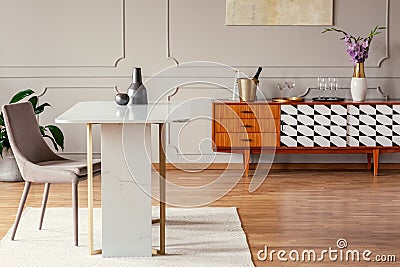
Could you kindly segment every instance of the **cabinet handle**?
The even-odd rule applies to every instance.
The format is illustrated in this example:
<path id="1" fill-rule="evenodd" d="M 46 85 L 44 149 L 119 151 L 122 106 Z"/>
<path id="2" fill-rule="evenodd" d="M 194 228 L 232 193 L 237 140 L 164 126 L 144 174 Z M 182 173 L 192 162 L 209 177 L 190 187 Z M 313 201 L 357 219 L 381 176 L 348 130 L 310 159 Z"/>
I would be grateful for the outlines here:
<path id="1" fill-rule="evenodd" d="M 252 128 L 255 126 L 251 125 L 242 125 L 243 128 Z"/>
<path id="2" fill-rule="evenodd" d="M 284 127 L 285 123 L 282 119 L 281 121 L 281 131 L 284 131 Z"/>
<path id="3" fill-rule="evenodd" d="M 250 142 L 255 141 L 252 139 L 241 139 L 241 141 Z"/>
<path id="4" fill-rule="evenodd" d="M 241 113 L 248 114 L 253 114 L 253 112 L 251 111 L 241 111 Z"/>

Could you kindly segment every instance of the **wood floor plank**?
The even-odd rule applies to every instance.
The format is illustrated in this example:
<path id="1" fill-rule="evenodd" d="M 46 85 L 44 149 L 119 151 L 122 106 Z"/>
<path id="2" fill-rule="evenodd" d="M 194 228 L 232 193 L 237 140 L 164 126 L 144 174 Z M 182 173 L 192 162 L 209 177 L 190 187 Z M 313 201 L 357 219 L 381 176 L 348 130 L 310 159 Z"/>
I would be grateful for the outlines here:
<path id="1" fill-rule="evenodd" d="M 331 248 L 336 249 L 336 243 L 339 238 L 345 238 L 348 243 L 348 249 L 371 250 L 373 255 L 380 254 L 391 255 L 397 253 L 397 262 L 400 262 L 400 171 L 382 170 L 379 176 L 374 177 L 372 173 L 364 171 L 296 170 L 274 170 L 259 189 L 253 193 L 247 192 L 251 178 L 242 178 L 235 188 L 225 196 L 209 205 L 217 207 L 236 206 L 246 234 L 255 266 L 395 266 L 396 264 L 369 262 L 334 262 L 326 261 L 322 263 L 297 262 L 261 261 L 257 259 L 257 252 L 267 245 L 269 249 L 298 250 L 312 249 L 319 250 Z M 14 221 L 23 187 L 23 183 L 10 183 L 0 182 L 0 237 L 4 236 Z M 171 169 L 168 173 L 168 180 L 187 186 L 197 186 L 214 180 L 223 172 L 219 170 L 208 170 L 200 172 L 189 173 Z M 48 207 L 71 207 L 71 185 L 53 185 L 50 190 Z M 27 201 L 27 206 L 40 208 L 43 189 L 43 185 L 33 185 Z M 79 184 L 79 207 L 87 207 L 87 182 Z M 94 206 L 101 207 L 100 177 L 94 177 Z"/>

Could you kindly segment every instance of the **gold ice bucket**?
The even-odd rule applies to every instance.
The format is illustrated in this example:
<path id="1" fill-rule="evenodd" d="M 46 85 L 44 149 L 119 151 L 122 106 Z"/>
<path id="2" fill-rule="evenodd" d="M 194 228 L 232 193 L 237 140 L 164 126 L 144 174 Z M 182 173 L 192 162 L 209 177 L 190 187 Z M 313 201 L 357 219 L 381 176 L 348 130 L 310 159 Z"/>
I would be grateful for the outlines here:
<path id="1" fill-rule="evenodd" d="M 258 79 L 240 78 L 238 80 L 237 78 L 238 89 L 239 93 L 240 101 L 247 102 L 253 102 L 256 100 L 256 96 L 257 86 L 259 82 Z"/>

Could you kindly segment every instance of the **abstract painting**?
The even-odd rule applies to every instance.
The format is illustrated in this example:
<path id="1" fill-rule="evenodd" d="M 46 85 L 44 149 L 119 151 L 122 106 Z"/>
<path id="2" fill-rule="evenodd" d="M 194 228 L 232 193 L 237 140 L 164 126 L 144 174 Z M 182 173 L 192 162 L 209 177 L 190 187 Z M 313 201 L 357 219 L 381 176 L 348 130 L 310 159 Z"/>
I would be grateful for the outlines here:
<path id="1" fill-rule="evenodd" d="M 333 0 L 226 0 L 226 25 L 333 25 Z"/>

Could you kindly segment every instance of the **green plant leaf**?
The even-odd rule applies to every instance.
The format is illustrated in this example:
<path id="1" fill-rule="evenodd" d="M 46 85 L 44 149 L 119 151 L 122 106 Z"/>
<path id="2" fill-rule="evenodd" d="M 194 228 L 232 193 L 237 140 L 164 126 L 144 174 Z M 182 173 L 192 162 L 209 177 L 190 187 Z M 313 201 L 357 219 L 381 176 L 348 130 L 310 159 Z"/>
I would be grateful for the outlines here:
<path id="1" fill-rule="evenodd" d="M 58 149 L 57 144 L 53 138 L 54 137 L 52 137 L 48 135 L 44 135 L 43 137 L 49 138 L 51 141 L 53 145 L 55 150 L 58 151 Z"/>
<path id="2" fill-rule="evenodd" d="M 0 141 L 0 155 L 2 159 L 3 157 L 2 153 L 3 151 L 3 143 L 4 142 Z"/>
<path id="3" fill-rule="evenodd" d="M 21 91 L 14 95 L 10 101 L 9 103 L 11 103 L 9 104 L 15 103 L 20 101 L 26 97 L 33 94 L 34 92 L 34 91 L 30 89 L 26 89 L 26 90 Z"/>
<path id="4" fill-rule="evenodd" d="M 45 104 L 40 105 L 34 109 L 36 115 L 37 115 L 43 112 L 45 108 L 45 107 L 50 106 L 51 106 L 51 105 L 47 103 L 43 103 Z"/>
<path id="5" fill-rule="evenodd" d="M 38 98 L 37 96 L 33 96 L 27 101 L 31 102 L 32 105 L 35 110 L 36 107 L 38 102 Z"/>
<path id="6" fill-rule="evenodd" d="M 0 126 L 5 126 L 4 121 L 3 113 L 0 113 Z"/>
<path id="7" fill-rule="evenodd" d="M 45 129 L 45 127 L 39 125 L 39 129 L 42 136 L 44 136 L 46 133 L 47 129 Z"/>
<path id="8" fill-rule="evenodd" d="M 4 148 L 5 149 L 7 150 L 11 148 L 8 146 L 7 147 L 8 141 L 8 140 L 3 139 L 1 140 L 0 141 L 0 155 L 2 159 L 3 157 L 2 153 Z"/>
<path id="9" fill-rule="evenodd" d="M 7 150 L 10 149 L 10 146 L 8 138 L 6 132 L 5 132 L 3 133 L 2 134 L 0 140 L 0 142 L 3 148 L 6 148 Z"/>
<path id="10" fill-rule="evenodd" d="M 8 138 L 6 129 L 4 126 L 2 129 L 1 127 L 0 134 L 0 139 L 7 139 Z"/>
<path id="11" fill-rule="evenodd" d="M 63 150 L 64 150 L 64 136 L 60 128 L 54 125 L 48 125 L 44 127 L 49 130 L 53 137 L 57 145 Z"/>

